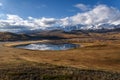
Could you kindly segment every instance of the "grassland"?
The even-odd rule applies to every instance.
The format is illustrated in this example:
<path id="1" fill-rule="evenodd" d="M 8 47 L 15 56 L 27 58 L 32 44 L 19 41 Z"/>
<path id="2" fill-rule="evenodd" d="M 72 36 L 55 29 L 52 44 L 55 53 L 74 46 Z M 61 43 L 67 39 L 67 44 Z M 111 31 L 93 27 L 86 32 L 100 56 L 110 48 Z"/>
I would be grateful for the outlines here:
<path id="1" fill-rule="evenodd" d="M 0 68 L 1 80 L 48 80 L 120 80 L 120 34 L 118 33 L 104 33 L 106 34 L 98 33 L 89 33 L 87 36 L 83 35 L 75 36 L 69 39 L 58 40 L 50 41 L 51 42 L 68 42 L 72 43 L 79 44 L 82 46 L 80 48 L 62 51 L 36 51 L 32 50 L 18 49 L 10 46 L 22 45 L 24 44 L 35 43 L 36 41 L 24 42 L 13 42 L 1 43 L 0 46 Z M 42 42 L 40 41 L 38 41 L 38 42 Z"/>

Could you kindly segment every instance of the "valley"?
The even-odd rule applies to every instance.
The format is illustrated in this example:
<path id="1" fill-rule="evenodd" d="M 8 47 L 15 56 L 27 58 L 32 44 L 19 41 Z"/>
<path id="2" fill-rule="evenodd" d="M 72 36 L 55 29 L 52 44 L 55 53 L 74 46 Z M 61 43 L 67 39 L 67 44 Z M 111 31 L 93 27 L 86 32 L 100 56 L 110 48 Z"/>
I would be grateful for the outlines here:
<path id="1" fill-rule="evenodd" d="M 7 77 L 11 79 L 15 79 L 17 76 L 21 80 L 20 77 L 24 80 L 29 80 L 31 74 L 31 78 L 39 78 L 35 80 L 39 80 L 40 76 L 42 76 L 42 80 L 72 80 L 70 79 L 75 80 L 79 78 L 83 80 L 107 80 L 105 79 L 112 80 L 119 80 L 120 74 L 120 33 L 118 32 L 108 32 L 102 33 L 90 32 L 86 33 L 82 32 L 76 32 L 67 33 L 59 31 L 51 31 L 53 32 L 38 33 L 33 36 L 37 36 L 42 35 L 49 37 L 47 36 L 54 36 L 63 37 L 60 39 L 55 38 L 53 39 L 44 39 L 44 38 L 36 40 L 28 41 L 19 41 L 5 42 L 1 42 L 0 45 L 0 71 L 4 73 L 1 78 L 5 79 Z M 72 43 L 81 45 L 81 46 L 75 49 L 66 50 L 60 51 L 56 51 L 46 50 L 48 51 L 33 50 L 19 49 L 14 47 L 14 46 L 35 43 L 47 43 L 45 42 L 58 43 Z M 40 69 L 41 73 L 38 71 Z M 5 77 L 4 75 L 5 73 L 6 75 Z M 90 75 L 94 74 L 94 76 Z M 14 77 L 12 76 L 10 75 L 14 75 Z M 45 72 L 48 71 L 48 73 Z M 42 75 L 37 75 L 40 74 Z M 76 76 L 71 76 L 74 75 Z"/>

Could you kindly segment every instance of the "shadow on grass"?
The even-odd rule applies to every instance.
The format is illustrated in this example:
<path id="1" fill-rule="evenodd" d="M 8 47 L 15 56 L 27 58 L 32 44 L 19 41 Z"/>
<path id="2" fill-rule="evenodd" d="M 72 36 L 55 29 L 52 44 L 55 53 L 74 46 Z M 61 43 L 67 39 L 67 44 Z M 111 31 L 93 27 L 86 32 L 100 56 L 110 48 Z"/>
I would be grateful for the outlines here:
<path id="1" fill-rule="evenodd" d="M 38 64 L 33 66 L 27 65 L 17 66 L 12 68 L 8 68 L 0 69 L 0 80 L 120 80 L 120 73 L 114 72 L 99 71 L 97 70 L 82 70 L 74 68 L 68 67 L 58 66 L 46 64 Z"/>

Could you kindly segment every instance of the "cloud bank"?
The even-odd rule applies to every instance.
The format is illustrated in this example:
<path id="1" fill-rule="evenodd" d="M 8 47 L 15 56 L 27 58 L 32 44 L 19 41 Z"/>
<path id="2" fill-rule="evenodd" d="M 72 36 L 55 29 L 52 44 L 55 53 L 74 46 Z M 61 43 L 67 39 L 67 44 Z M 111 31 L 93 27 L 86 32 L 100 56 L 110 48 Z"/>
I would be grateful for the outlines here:
<path id="1" fill-rule="evenodd" d="M 24 19 L 17 15 L 9 14 L 0 14 L 0 31 L 18 32 L 23 31 L 36 30 L 41 29 L 43 30 L 47 28 L 60 27 L 64 27 L 80 25 L 85 25 L 80 28 L 88 28 L 88 29 L 94 26 L 94 27 L 99 29 L 100 25 L 107 24 L 115 25 L 119 25 L 120 23 L 120 12 L 119 10 L 114 8 L 115 7 L 109 7 L 105 5 L 98 5 L 94 7 L 94 8 L 82 13 L 77 13 L 77 14 L 73 16 L 67 17 L 61 19 L 51 18 L 44 18 L 46 17 L 41 18 L 37 18 L 29 17 L 26 19 Z M 78 4 L 75 6 L 80 8 L 80 9 L 84 8 L 88 9 L 85 5 L 79 4 Z"/>

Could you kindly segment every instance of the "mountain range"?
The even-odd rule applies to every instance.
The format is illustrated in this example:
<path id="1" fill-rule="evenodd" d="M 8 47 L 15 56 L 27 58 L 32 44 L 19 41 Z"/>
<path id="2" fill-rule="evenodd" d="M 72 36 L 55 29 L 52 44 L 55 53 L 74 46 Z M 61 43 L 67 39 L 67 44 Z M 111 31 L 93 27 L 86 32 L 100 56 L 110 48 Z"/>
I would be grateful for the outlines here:
<path id="1" fill-rule="evenodd" d="M 109 29 L 105 27 L 103 29 L 103 27 L 100 29 L 94 29 L 96 28 L 92 29 L 79 29 L 82 27 L 78 26 L 71 26 L 68 28 L 69 27 L 61 29 L 60 28 L 52 29 L 50 28 L 49 30 L 49 28 L 45 30 L 37 30 L 36 32 L 36 30 L 25 32 L 16 33 L 6 32 L 0 32 L 0 41 L 16 41 L 31 40 L 36 40 L 47 39 L 51 40 L 52 38 L 52 40 L 65 39 L 80 38 L 84 38 L 88 37 L 87 38 L 95 37 L 97 36 L 93 34 L 96 34 L 103 35 L 104 38 L 104 35 L 103 34 L 110 36 L 109 34 L 113 35 L 114 34 L 119 34 L 120 32 L 120 25 L 116 26 L 113 26 L 110 28 Z M 92 34 L 94 35 L 91 35 Z"/>
<path id="2" fill-rule="evenodd" d="M 112 24 L 106 24 L 92 25 L 82 25 L 78 24 L 80 25 L 71 26 L 67 26 L 53 27 L 48 27 L 44 30 L 52 30 L 59 29 L 57 30 L 61 29 L 60 30 L 68 31 L 69 33 L 69 31 L 78 30 L 103 30 L 104 29 L 109 30 L 116 29 L 120 28 L 120 24 L 116 25 Z"/>

